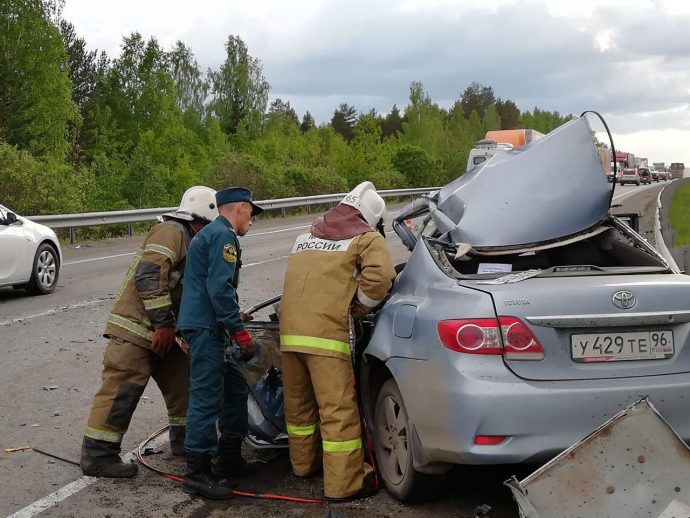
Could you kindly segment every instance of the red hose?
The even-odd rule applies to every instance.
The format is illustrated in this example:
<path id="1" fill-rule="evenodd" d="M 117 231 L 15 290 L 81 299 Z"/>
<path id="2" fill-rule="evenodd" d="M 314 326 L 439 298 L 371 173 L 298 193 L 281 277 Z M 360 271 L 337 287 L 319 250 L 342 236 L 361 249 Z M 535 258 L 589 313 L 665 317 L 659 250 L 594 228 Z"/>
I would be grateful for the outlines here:
<path id="1" fill-rule="evenodd" d="M 255 493 L 233 490 L 233 494 L 237 496 L 249 498 L 269 500 L 277 500 L 298 503 L 316 503 L 320 504 L 329 503 L 328 500 L 308 498 L 294 497 L 289 496 L 264 493 Z M 166 472 L 151 465 L 146 462 L 143 452 L 147 444 L 168 430 L 170 426 L 166 426 L 152 434 L 139 445 L 136 451 L 137 460 L 145 467 L 165 477 L 181 483 L 184 479 L 180 476 Z"/>

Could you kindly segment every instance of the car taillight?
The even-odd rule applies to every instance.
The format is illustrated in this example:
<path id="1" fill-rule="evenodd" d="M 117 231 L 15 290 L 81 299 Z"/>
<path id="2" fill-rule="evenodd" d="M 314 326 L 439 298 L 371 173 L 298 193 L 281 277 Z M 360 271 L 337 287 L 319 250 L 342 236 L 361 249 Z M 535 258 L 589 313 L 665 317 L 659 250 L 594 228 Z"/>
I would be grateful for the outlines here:
<path id="1" fill-rule="evenodd" d="M 544 357 L 544 350 L 534 335 L 524 323 L 515 317 L 501 316 L 499 320 L 503 333 L 504 343 L 504 354 L 506 359 L 515 360 L 542 360 Z"/>
<path id="2" fill-rule="evenodd" d="M 451 350 L 467 354 L 504 355 L 506 359 L 515 360 L 540 360 L 544 358 L 544 351 L 536 338 L 523 322 L 514 317 L 501 316 L 498 320 L 492 318 L 484 319 L 448 320 L 439 322 L 437 327 L 440 340 L 445 347 Z"/>
<path id="3" fill-rule="evenodd" d="M 498 323 L 496 319 L 473 319 L 471 320 L 448 320 L 439 322 L 437 328 L 442 344 L 447 348 L 459 352 L 471 354 L 487 354 L 491 355 L 502 354 L 502 350 L 499 332 Z"/>

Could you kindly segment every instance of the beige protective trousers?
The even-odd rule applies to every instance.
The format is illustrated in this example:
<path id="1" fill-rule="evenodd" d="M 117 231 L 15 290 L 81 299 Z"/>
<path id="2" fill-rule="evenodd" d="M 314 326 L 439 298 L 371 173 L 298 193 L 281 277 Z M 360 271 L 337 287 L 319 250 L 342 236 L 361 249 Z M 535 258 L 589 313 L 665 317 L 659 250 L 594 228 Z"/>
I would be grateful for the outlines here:
<path id="1" fill-rule="evenodd" d="M 291 462 L 294 473 L 299 476 L 308 476 L 316 473 L 322 462 L 324 475 L 324 495 L 331 498 L 343 498 L 354 494 L 362 489 L 364 476 L 363 445 L 359 411 L 356 399 L 353 370 L 350 362 L 343 359 L 304 353 L 282 352 L 282 365 L 286 418 Z"/>
<path id="2" fill-rule="evenodd" d="M 119 444 L 128 428 L 134 412 L 150 378 L 153 377 L 163 396 L 167 407 L 170 426 L 182 426 L 186 424 L 186 415 L 188 403 L 189 377 L 189 358 L 179 347 L 174 347 L 162 358 L 150 350 L 112 336 L 106 348 L 103 361 L 102 384 L 94 398 L 84 436 L 94 439 Z"/>

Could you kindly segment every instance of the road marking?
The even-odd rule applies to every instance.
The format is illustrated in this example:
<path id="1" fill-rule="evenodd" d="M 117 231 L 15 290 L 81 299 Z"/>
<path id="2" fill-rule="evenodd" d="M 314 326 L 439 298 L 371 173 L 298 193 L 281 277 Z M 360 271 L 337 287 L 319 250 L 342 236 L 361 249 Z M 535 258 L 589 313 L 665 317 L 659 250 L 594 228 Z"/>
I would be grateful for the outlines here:
<path id="1" fill-rule="evenodd" d="M 89 486 L 98 481 L 99 477 L 84 476 L 70 483 L 41 499 L 34 502 L 14 513 L 8 516 L 8 518 L 29 518 L 41 513 Z M 149 447 L 156 449 L 169 439 L 167 434 L 163 434 L 151 442 Z M 123 462 L 127 463 L 136 459 L 136 448 L 123 456 Z"/>
<path id="2" fill-rule="evenodd" d="M 130 256 L 135 254 L 135 252 L 130 252 L 126 253 L 116 254 L 112 255 L 99 257 L 79 260 L 62 263 L 64 267 L 65 266 L 84 263 L 93 261 L 102 260 L 120 257 L 125 256 Z"/>
<path id="3" fill-rule="evenodd" d="M 269 263 L 288 258 L 290 256 L 286 255 L 285 256 L 275 257 L 277 258 L 268 259 L 263 261 L 259 261 L 242 265 L 242 268 L 246 268 L 250 267 L 264 264 Z"/>
<path id="4" fill-rule="evenodd" d="M 274 230 L 261 232 L 251 233 L 246 234 L 248 235 L 242 236 L 244 239 L 252 237 L 256 237 L 260 236 L 294 230 L 302 229 L 311 227 L 311 224 L 305 225 Z"/>
<path id="5" fill-rule="evenodd" d="M 39 317 L 51 315 L 61 311 L 75 309 L 89 306 L 107 299 L 97 298 L 72 304 L 68 306 L 61 306 L 42 312 L 12 319 L 6 321 L 0 322 L 0 326 L 6 326 L 14 323 Z"/>

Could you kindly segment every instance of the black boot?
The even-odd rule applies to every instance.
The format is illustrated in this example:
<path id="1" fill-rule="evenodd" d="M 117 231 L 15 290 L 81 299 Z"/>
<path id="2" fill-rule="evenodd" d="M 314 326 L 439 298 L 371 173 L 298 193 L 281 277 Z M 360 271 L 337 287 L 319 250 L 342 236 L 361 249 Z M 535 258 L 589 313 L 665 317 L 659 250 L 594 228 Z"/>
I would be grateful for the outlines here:
<path id="1" fill-rule="evenodd" d="M 253 463 L 249 463 L 242 457 L 241 452 L 242 438 L 226 438 L 221 436 L 219 440 L 219 447 L 218 456 L 213 471 L 216 476 L 222 479 L 252 475 L 256 473 L 256 465 Z"/>
<path id="2" fill-rule="evenodd" d="M 222 485 L 219 482 L 212 472 L 211 467 L 211 454 L 195 454 L 186 452 L 187 468 L 183 481 L 182 488 L 185 493 L 194 495 L 198 495 L 206 498 L 220 500 L 230 499 L 234 497 L 232 489 Z"/>
<path id="3" fill-rule="evenodd" d="M 119 456 L 120 446 L 118 443 L 112 443 L 84 437 L 81 451 L 80 466 L 84 475 L 90 476 L 116 478 L 127 478 L 132 477 L 137 474 L 138 468 L 136 464 L 132 463 L 124 463 Z"/>
<path id="4" fill-rule="evenodd" d="M 186 426 L 172 426 L 172 424 L 169 428 L 169 439 L 172 455 L 177 456 L 185 456 L 184 443 L 186 432 Z"/>

